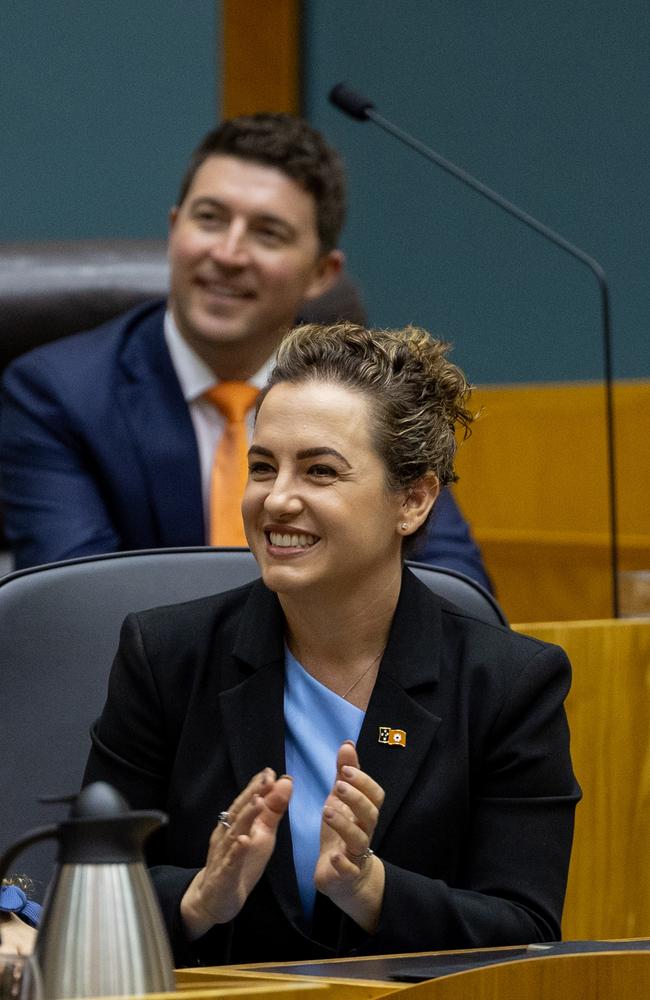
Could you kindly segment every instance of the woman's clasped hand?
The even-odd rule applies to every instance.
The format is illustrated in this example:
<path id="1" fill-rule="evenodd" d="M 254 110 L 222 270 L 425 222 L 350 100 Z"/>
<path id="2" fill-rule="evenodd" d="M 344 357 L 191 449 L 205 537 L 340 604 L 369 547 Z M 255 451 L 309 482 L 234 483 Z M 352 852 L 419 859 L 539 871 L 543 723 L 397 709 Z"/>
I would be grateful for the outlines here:
<path id="1" fill-rule="evenodd" d="M 189 939 L 197 939 L 215 925 L 228 922 L 238 914 L 263 873 L 274 849 L 278 825 L 287 811 L 292 791 L 292 778 L 288 775 L 277 776 L 270 767 L 255 775 L 221 818 L 211 835 L 206 863 L 190 884 L 181 902 L 181 914 Z M 314 877 L 315 886 L 367 931 L 373 931 L 380 912 L 384 883 L 383 864 L 370 852 L 370 844 L 384 796 L 382 788 L 360 769 L 356 749 L 350 740 L 342 744 L 337 757 L 337 773 L 331 792 L 323 807 L 319 856 Z"/>

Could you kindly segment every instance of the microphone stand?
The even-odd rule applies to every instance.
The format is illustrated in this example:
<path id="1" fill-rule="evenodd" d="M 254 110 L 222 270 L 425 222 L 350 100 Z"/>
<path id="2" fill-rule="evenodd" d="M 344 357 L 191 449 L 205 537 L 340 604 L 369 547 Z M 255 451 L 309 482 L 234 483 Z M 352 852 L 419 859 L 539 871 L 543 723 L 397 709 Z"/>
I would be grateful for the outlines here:
<path id="1" fill-rule="evenodd" d="M 342 82 L 332 88 L 329 95 L 330 102 L 340 110 L 357 120 L 369 120 L 407 146 L 495 204 L 588 267 L 598 281 L 601 309 L 606 429 L 606 445 L 608 480 L 610 547 L 610 566 L 612 590 L 612 610 L 614 619 L 620 617 L 619 584 L 618 513 L 616 483 L 616 459 L 613 390 L 612 344 L 609 291 L 605 273 L 598 261 L 464 170 L 451 162 L 377 112 L 373 103 L 349 88 Z"/>

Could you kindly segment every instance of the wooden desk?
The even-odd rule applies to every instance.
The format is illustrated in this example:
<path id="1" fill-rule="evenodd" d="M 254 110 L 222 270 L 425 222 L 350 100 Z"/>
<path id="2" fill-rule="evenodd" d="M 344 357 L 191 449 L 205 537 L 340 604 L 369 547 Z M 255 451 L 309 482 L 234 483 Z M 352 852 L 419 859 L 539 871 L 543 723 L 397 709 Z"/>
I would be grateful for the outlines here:
<path id="1" fill-rule="evenodd" d="M 328 961 L 181 970 L 187 984 L 202 982 L 217 986 L 219 981 L 239 976 L 253 982 L 259 976 L 265 983 L 281 980 L 288 987 L 300 977 L 328 988 L 335 1000 L 354 1000 L 362 997 L 375 998 L 399 992 L 399 1000 L 519 1000 L 526 998 L 544 1000 L 646 1000 L 650 992 L 650 940 L 619 942 L 586 942 L 554 946 L 526 948 L 521 947 L 332 960 Z M 414 985 L 388 977 L 427 974 L 434 976 Z M 572 947 L 598 950 L 575 952 Z"/>

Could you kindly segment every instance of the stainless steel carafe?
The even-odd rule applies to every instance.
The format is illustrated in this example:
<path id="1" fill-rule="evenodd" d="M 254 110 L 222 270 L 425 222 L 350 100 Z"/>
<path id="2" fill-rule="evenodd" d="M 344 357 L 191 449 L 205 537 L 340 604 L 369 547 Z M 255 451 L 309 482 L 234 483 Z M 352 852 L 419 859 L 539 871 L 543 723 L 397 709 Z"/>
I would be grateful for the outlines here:
<path id="1" fill-rule="evenodd" d="M 46 900 L 36 942 L 35 958 L 40 974 L 42 1000 L 83 997 L 128 995 L 170 991 L 175 989 L 171 951 L 155 894 L 144 862 L 143 844 L 147 836 L 167 820 L 163 813 L 131 811 L 122 796 L 108 784 L 99 781 L 84 788 L 73 801 L 68 819 L 60 824 L 32 831 L 11 847 L 0 860 L 0 879 L 19 851 L 37 841 L 56 837 L 59 843 L 57 868 Z"/>

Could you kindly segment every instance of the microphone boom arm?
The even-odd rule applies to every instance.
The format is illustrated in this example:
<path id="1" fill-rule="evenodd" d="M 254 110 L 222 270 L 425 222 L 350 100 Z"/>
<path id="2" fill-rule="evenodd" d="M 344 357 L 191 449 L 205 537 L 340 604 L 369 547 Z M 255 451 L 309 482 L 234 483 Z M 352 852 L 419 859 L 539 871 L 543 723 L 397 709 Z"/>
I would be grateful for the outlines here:
<path id="1" fill-rule="evenodd" d="M 487 199 L 500 207 L 510 215 L 538 233 L 588 267 L 597 280 L 599 286 L 602 328 L 608 482 L 611 581 L 613 618 L 618 618 L 620 614 L 619 589 L 618 512 L 616 482 L 616 459 L 613 384 L 612 344 L 609 290 L 604 270 L 599 262 L 540 221 L 393 123 L 377 112 L 372 103 L 342 84 L 337 84 L 330 93 L 330 100 L 338 108 L 357 120 L 369 120 L 419 154 Z"/>

